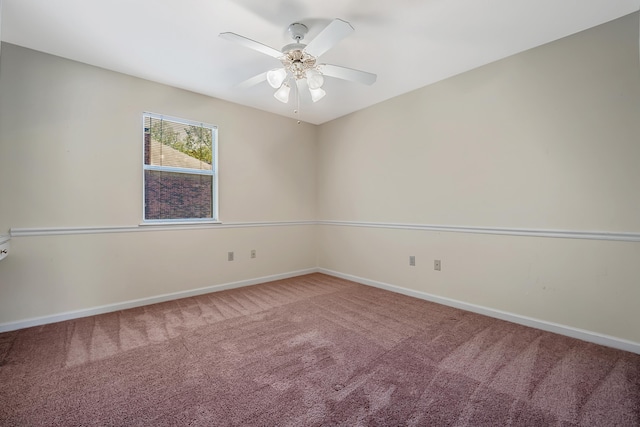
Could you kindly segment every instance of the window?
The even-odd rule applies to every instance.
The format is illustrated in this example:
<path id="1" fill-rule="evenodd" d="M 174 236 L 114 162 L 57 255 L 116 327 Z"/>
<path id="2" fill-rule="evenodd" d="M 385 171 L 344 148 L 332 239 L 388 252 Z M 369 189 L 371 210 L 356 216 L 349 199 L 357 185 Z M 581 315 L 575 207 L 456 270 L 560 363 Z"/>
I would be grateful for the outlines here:
<path id="1" fill-rule="evenodd" d="M 184 222 L 217 221 L 217 128 L 210 125 L 148 113 L 144 113 L 143 118 L 144 136 L 143 140 L 144 150 L 144 223 L 160 222 Z"/>

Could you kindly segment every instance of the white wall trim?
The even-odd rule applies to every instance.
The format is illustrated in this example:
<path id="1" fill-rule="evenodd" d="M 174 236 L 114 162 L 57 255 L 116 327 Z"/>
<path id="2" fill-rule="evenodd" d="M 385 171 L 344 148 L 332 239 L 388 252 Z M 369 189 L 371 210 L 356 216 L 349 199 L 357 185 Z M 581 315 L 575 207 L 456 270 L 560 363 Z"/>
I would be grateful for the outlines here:
<path id="1" fill-rule="evenodd" d="M 503 311 L 430 294 L 360 277 L 334 271 L 319 267 L 318 272 L 363 284 L 410 296 L 448 306 L 476 313 L 522 325 L 574 338 L 593 343 L 640 354 L 640 343 L 559 324 Z"/>
<path id="2" fill-rule="evenodd" d="M 132 226 L 97 226 L 75 227 L 23 228 L 12 228 L 8 237 L 20 237 L 85 234 L 120 233 L 175 230 L 225 229 L 232 228 L 271 227 L 319 225 L 394 229 L 409 230 L 485 234 L 538 237 L 636 242 L 640 242 L 640 233 L 632 232 L 586 231 L 573 230 L 487 227 L 396 223 L 325 220 L 318 221 L 311 220 L 301 221 L 277 221 L 180 224 L 162 224 L 158 225 L 148 224 Z"/>
<path id="3" fill-rule="evenodd" d="M 165 294 L 144 298 L 45 316 L 0 324 L 0 333 L 26 328 L 112 312 L 220 291 L 254 285 L 318 272 L 362 284 L 456 308 L 530 327 L 567 336 L 589 342 L 640 354 L 640 343 L 546 321 L 456 300 L 356 276 L 322 268 L 311 268 L 289 272 L 205 287 L 191 290 Z"/>
<path id="4" fill-rule="evenodd" d="M 630 232 L 584 231 L 517 228 L 483 227 L 469 226 L 441 225 L 397 223 L 370 222 L 323 220 L 316 222 L 321 225 L 377 228 L 447 232 L 503 235 L 560 238 L 619 241 L 640 242 L 640 233 Z"/>
<path id="5" fill-rule="evenodd" d="M 259 284 L 314 273 L 319 271 L 315 268 L 306 269 L 256 278 L 221 284 L 196 289 L 165 294 L 144 298 L 99 306 L 86 309 L 75 310 L 52 315 L 33 318 L 0 324 L 0 333 L 31 327 L 107 313 L 163 302 L 226 290 Z"/>
<path id="6" fill-rule="evenodd" d="M 68 227 L 32 228 L 11 228 L 10 233 L 11 237 L 28 237 L 58 235 L 91 234 L 146 232 L 153 231 L 182 230 L 221 229 L 236 228 L 259 227 L 278 227 L 289 226 L 316 225 L 317 221 L 310 220 L 308 221 L 283 221 L 243 222 L 187 224 L 148 224 L 132 226 L 102 226 Z"/>

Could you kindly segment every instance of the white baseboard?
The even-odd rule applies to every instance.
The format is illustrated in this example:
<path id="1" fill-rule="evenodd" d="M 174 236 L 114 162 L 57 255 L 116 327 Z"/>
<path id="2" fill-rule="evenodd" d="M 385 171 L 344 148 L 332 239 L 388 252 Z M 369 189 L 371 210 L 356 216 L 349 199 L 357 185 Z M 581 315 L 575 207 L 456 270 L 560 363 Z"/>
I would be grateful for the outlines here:
<path id="1" fill-rule="evenodd" d="M 307 274 L 318 272 L 317 267 L 308 269 L 244 280 L 184 291 L 127 301 L 84 309 L 65 312 L 48 316 L 27 319 L 19 321 L 0 324 L 0 333 L 74 319 L 112 312 L 163 302 L 231 289 L 237 288 L 294 277 Z"/>
<path id="2" fill-rule="evenodd" d="M 460 309 L 476 313 L 522 325 L 554 333 L 609 347 L 640 354 L 640 343 L 635 342 L 572 327 L 554 323 L 512 313 L 434 295 L 360 277 L 342 273 L 322 268 L 318 268 L 318 272 L 352 281 L 362 284 L 379 288 Z"/>
<path id="3" fill-rule="evenodd" d="M 34 318 L 0 324 L 0 333 L 95 315 L 184 298 L 215 292 L 259 284 L 318 272 L 397 293 L 476 313 L 526 326 L 567 336 L 589 342 L 635 353 L 640 355 L 640 343 L 537 319 L 430 294 L 331 270 L 323 268 L 312 268 L 233 282 L 195 289 L 122 302 Z"/>

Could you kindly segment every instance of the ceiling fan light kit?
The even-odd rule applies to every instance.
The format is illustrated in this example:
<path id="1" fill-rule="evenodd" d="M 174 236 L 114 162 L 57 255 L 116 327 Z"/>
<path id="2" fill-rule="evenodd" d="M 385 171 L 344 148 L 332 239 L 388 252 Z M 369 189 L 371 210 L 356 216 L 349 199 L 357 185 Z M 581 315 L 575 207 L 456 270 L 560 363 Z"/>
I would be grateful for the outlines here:
<path id="1" fill-rule="evenodd" d="M 263 44 L 234 33 L 221 33 L 220 37 L 276 58 L 281 62 L 283 68 L 276 68 L 262 73 L 247 80 L 238 86 L 249 87 L 266 80 L 268 84 L 276 90 L 273 97 L 284 103 L 288 103 L 291 86 L 296 86 L 296 94 L 299 102 L 300 88 L 306 86 L 313 102 L 317 102 L 327 94 L 323 87 L 326 76 L 371 85 L 376 81 L 376 75 L 371 73 L 340 66 L 318 63 L 318 57 L 324 53 L 353 31 L 353 27 L 347 22 L 340 19 L 335 19 L 326 27 L 307 45 L 300 43 L 309 30 L 304 24 L 296 23 L 289 25 L 288 31 L 295 42 L 283 47 L 280 51 Z"/>
<path id="2" fill-rule="evenodd" d="M 289 98 L 290 90 L 290 86 L 285 82 L 278 88 L 274 94 L 274 97 L 278 100 L 284 103 L 287 103 Z"/>
<path id="3" fill-rule="evenodd" d="M 278 69 L 273 69 L 267 72 L 267 81 L 269 85 L 276 89 L 280 87 L 284 82 L 287 76 L 287 71 L 283 68 Z"/>
<path id="4" fill-rule="evenodd" d="M 321 88 L 324 83 L 324 78 L 322 74 L 315 69 L 309 69 L 306 73 L 307 82 L 310 89 L 317 89 Z"/>
<path id="5" fill-rule="evenodd" d="M 326 91 L 321 88 L 316 88 L 314 89 L 310 88 L 309 90 L 311 95 L 312 101 L 315 102 L 319 101 L 321 99 L 326 95 Z"/>

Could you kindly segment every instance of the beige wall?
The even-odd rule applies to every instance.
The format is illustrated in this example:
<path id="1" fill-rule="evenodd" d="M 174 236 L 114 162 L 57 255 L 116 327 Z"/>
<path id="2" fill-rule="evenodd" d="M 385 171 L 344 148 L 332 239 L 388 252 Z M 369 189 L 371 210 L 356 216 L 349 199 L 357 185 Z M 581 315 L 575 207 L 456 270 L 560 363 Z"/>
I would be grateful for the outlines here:
<path id="1" fill-rule="evenodd" d="M 38 227 L 116 226 L 140 224 L 142 217 L 142 112 L 147 111 L 214 124 L 219 127 L 220 217 L 223 222 L 309 220 L 315 219 L 315 168 L 315 126 L 298 124 L 292 120 L 208 97 L 5 44 L 2 53 L 0 116 L 1 131 L 0 184 L 3 196 L 0 200 L 0 229 Z"/>
<path id="2" fill-rule="evenodd" d="M 314 225 L 302 226 L 236 228 L 228 229 L 209 229 L 42 236 L 38 237 L 16 237 L 11 240 L 11 254 L 0 264 L 0 324 L 27 320 L 35 317 L 60 315 L 69 312 L 87 310 L 106 305 L 115 305 L 170 294 L 179 294 L 205 288 L 300 271 L 314 267 L 316 258 Z M 227 262 L 227 251 L 235 251 L 235 261 Z M 257 258 L 250 259 L 251 249 L 257 249 Z"/>
<path id="3" fill-rule="evenodd" d="M 454 77 L 323 125 L 320 129 L 318 217 L 327 220 L 392 221 L 413 223 L 622 231 L 640 231 L 640 191 L 636 191 L 640 176 L 637 165 L 640 158 L 640 78 L 637 47 L 638 13 L 611 23 Z"/>
<path id="4" fill-rule="evenodd" d="M 0 71 L 0 235 L 11 229 L 89 228 L 88 234 L 13 237 L 10 255 L 0 264 L 0 324 L 209 286 L 298 271 L 316 267 L 314 225 L 297 225 L 241 228 L 102 233 L 92 233 L 91 227 L 137 227 L 142 219 L 142 112 L 147 111 L 219 125 L 220 219 L 225 223 L 252 222 L 298 222 L 315 220 L 315 166 L 316 158 L 315 127 L 241 106 L 10 45 L 3 44 Z M 227 262 L 227 251 L 236 251 L 236 262 Z M 250 249 L 257 249 L 257 259 L 249 260 Z"/>
<path id="5" fill-rule="evenodd" d="M 638 13 L 570 37 L 523 53 L 393 99 L 322 126 L 319 131 L 318 156 L 318 217 L 322 220 L 349 221 L 359 225 L 364 222 L 581 231 L 640 232 L 640 70 L 638 63 Z M 640 243 L 440 232 L 366 227 L 322 225 L 319 232 L 319 265 L 326 269 L 469 303 L 640 342 L 640 311 L 633 307 L 640 298 Z M 442 272 L 433 271 L 433 259 L 442 259 Z M 408 256 L 416 256 L 417 267 L 409 267 Z"/>

